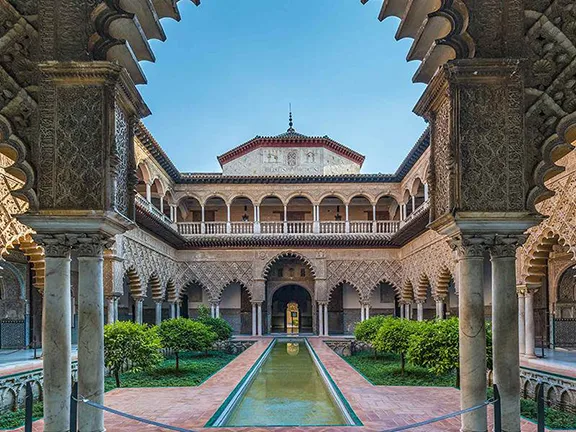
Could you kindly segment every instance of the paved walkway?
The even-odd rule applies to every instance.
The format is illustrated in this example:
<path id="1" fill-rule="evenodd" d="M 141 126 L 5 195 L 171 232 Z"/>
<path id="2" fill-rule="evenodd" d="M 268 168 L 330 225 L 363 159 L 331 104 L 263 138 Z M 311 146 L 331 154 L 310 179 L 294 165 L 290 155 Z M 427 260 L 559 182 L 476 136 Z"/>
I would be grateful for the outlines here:
<path id="1" fill-rule="evenodd" d="M 259 431 L 272 430 L 276 432 L 298 431 L 363 432 L 383 430 L 420 421 L 445 414 L 459 409 L 459 391 L 453 388 L 373 386 L 328 347 L 319 338 L 309 338 L 310 342 L 338 386 L 360 419 L 364 423 L 364 427 L 345 427 L 235 428 L 212 428 L 203 430 L 224 431 Z M 117 389 L 106 394 L 105 403 L 109 406 L 136 415 L 182 428 L 198 430 L 202 428 L 272 340 L 269 338 L 263 338 L 200 386 L 181 388 Z M 148 426 L 107 413 L 105 417 L 108 432 L 142 431 L 159 431 L 163 429 Z M 418 431 L 460 431 L 459 419 L 455 418 L 413 430 Z M 536 432 L 536 426 L 524 420 L 522 428 L 522 432 Z M 34 423 L 34 431 L 42 431 L 42 421 Z"/>
<path id="2" fill-rule="evenodd" d="M 545 349 L 544 351 L 545 357 L 531 359 L 521 358 L 521 366 L 542 371 L 563 375 L 576 379 L 576 351 L 553 350 Z M 540 354 L 541 350 L 537 348 L 537 353 Z"/>

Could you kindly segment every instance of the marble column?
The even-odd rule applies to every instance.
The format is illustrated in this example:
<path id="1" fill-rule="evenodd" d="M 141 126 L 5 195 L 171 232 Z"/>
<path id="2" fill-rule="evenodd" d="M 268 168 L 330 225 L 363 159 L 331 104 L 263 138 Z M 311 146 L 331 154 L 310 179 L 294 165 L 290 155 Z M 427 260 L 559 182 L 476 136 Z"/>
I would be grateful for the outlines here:
<path id="1" fill-rule="evenodd" d="M 88 238 L 80 238 L 84 241 L 74 248 L 78 254 L 78 304 L 79 320 L 78 343 L 78 394 L 96 403 L 103 404 L 104 400 L 104 312 L 103 259 L 104 239 L 99 236 L 92 236 Z M 85 404 L 78 404 L 78 431 L 83 432 L 98 432 L 105 431 L 104 424 L 104 411 Z"/>
<path id="2" fill-rule="evenodd" d="M 180 302 L 176 302 L 175 307 L 175 314 L 176 318 L 180 318 L 181 316 L 181 304 Z"/>
<path id="3" fill-rule="evenodd" d="M 155 324 L 159 326 L 162 320 L 162 301 L 156 301 L 155 304 Z"/>
<path id="4" fill-rule="evenodd" d="M 327 336 L 329 335 L 329 323 L 328 304 L 324 304 L 324 335 Z"/>
<path id="5" fill-rule="evenodd" d="M 525 345 L 525 292 L 524 287 L 520 286 L 521 287 L 517 287 L 518 299 L 518 318 L 519 340 L 519 354 L 522 355 L 526 354 Z"/>
<path id="6" fill-rule="evenodd" d="M 262 303 L 257 303 L 257 307 L 258 323 L 258 336 L 262 336 L 263 325 L 262 318 Z"/>
<path id="7" fill-rule="evenodd" d="M 536 358 L 535 349 L 535 334 L 534 311 L 533 305 L 535 289 L 531 288 L 528 288 L 525 293 L 525 356 L 529 358 Z"/>
<path id="8" fill-rule="evenodd" d="M 400 314 L 399 318 L 402 319 L 406 318 L 405 317 L 404 315 L 405 311 L 405 307 L 403 303 L 400 303 Z"/>
<path id="9" fill-rule="evenodd" d="M 143 324 L 143 306 L 144 298 L 140 297 L 134 299 L 135 303 L 135 322 L 139 324 Z"/>
<path id="10" fill-rule="evenodd" d="M 215 314 L 216 318 L 220 318 L 220 306 L 218 302 L 215 306 Z"/>
<path id="11" fill-rule="evenodd" d="M 257 334 L 257 307 L 256 303 L 252 303 L 252 336 L 256 336 Z"/>
<path id="12" fill-rule="evenodd" d="M 323 309 L 323 305 L 322 303 L 318 303 L 318 324 L 319 328 L 318 333 L 319 336 L 323 336 L 324 334 L 324 328 Z"/>
<path id="13" fill-rule="evenodd" d="M 501 398 L 502 420 L 502 432 L 520 432 L 520 377 L 518 330 L 518 302 L 516 286 L 516 272 L 515 268 L 516 256 L 516 249 L 522 240 L 516 236 L 504 237 L 496 236 L 495 245 L 491 247 L 492 285 L 492 297 L 493 359 L 494 382 L 499 388 Z"/>
<path id="14" fill-rule="evenodd" d="M 460 356 L 460 394 L 461 408 L 465 409 L 480 404 L 485 401 L 487 384 L 486 375 L 486 339 L 484 309 L 484 256 L 487 247 L 483 239 L 470 236 L 462 236 L 465 238 L 452 241 L 452 247 L 456 249 L 459 266 L 459 279 L 460 283 L 459 300 L 459 334 Z M 487 432 L 487 411 L 485 407 L 461 416 L 461 432 Z"/>
<path id="15" fill-rule="evenodd" d="M 170 318 L 172 319 L 176 318 L 176 307 L 175 303 L 170 303 Z"/>
<path id="16" fill-rule="evenodd" d="M 436 318 L 440 320 L 444 318 L 444 299 L 442 298 L 437 298 L 435 299 L 436 303 Z"/>
<path id="17" fill-rule="evenodd" d="M 63 236 L 34 236 L 38 243 L 44 247 L 45 255 L 45 283 L 43 299 L 42 341 L 43 355 L 43 378 L 44 432 L 69 432 L 70 401 L 71 387 L 71 305 L 70 286 L 70 247 Z"/>
<path id="18" fill-rule="evenodd" d="M 365 319 L 365 308 L 363 304 L 360 304 L 360 322 L 363 322 Z"/>
<path id="19" fill-rule="evenodd" d="M 152 199 L 151 192 L 151 184 L 146 183 L 146 199 L 149 203 L 153 202 L 150 200 Z"/>
<path id="20" fill-rule="evenodd" d="M 113 305 L 114 311 L 114 322 L 117 322 L 119 319 L 118 307 L 119 299 L 120 298 L 116 297 L 115 296 Z"/>
<path id="21" fill-rule="evenodd" d="M 369 319 L 370 315 L 370 306 L 371 305 L 367 304 L 365 306 L 365 315 L 364 313 L 365 320 Z"/>
<path id="22" fill-rule="evenodd" d="M 412 304 L 410 303 L 406 303 L 405 306 L 405 318 L 409 320 L 413 319 L 412 318 Z"/>
<path id="23" fill-rule="evenodd" d="M 416 301 L 417 309 L 417 321 L 423 321 L 424 319 L 423 314 L 424 310 L 423 312 L 424 301 L 422 300 L 418 300 Z"/>
<path id="24" fill-rule="evenodd" d="M 115 297 L 113 296 L 107 296 L 106 299 L 107 324 L 111 324 L 115 322 Z"/>
<path id="25" fill-rule="evenodd" d="M 216 317 L 215 310 L 215 306 L 212 302 L 211 307 L 211 318 L 215 318 Z"/>
<path id="26" fill-rule="evenodd" d="M 349 212 L 349 206 L 347 203 L 345 206 L 345 231 L 346 233 L 350 233 L 350 229 Z"/>

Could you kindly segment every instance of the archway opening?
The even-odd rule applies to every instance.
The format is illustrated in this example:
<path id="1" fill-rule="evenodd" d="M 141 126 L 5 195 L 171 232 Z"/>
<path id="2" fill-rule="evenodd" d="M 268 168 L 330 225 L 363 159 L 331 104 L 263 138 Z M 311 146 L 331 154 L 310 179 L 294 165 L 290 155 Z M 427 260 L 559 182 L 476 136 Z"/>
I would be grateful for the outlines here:
<path id="1" fill-rule="evenodd" d="M 312 317 L 313 313 L 312 300 L 311 296 L 307 289 L 297 284 L 290 284 L 282 287 L 275 291 L 272 297 L 271 333 L 313 333 Z"/>

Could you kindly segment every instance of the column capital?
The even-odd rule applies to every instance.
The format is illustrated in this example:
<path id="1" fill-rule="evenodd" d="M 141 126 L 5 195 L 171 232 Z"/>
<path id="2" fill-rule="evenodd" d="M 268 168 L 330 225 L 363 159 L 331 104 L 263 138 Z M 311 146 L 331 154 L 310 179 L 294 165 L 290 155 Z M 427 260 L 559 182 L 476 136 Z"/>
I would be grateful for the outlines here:
<path id="1" fill-rule="evenodd" d="M 494 235 L 493 243 L 490 247 L 491 258 L 502 258 L 504 257 L 515 258 L 517 249 L 520 246 L 526 241 L 527 235 L 522 234 L 522 235 L 515 234 L 513 235 Z"/>
<path id="2" fill-rule="evenodd" d="M 458 262 L 463 259 L 478 258 L 483 258 L 485 253 L 493 242 L 492 236 L 469 234 L 464 234 L 460 233 L 449 239 L 449 244 L 453 251 L 455 251 Z"/>
<path id="3" fill-rule="evenodd" d="M 110 249 L 114 242 L 114 237 L 112 236 L 101 234 L 75 234 L 70 237 L 75 239 L 75 243 L 73 244 L 72 249 L 77 252 L 79 257 L 103 257 L 104 249 Z"/>
<path id="4" fill-rule="evenodd" d="M 37 244 L 43 247 L 46 257 L 52 257 L 69 258 L 72 246 L 75 242 L 69 235 L 64 233 L 62 234 L 33 234 L 32 236 Z"/>
<path id="5" fill-rule="evenodd" d="M 436 301 L 434 302 L 444 302 L 446 300 L 446 296 L 435 296 L 432 298 Z"/>
<path id="6" fill-rule="evenodd" d="M 419 299 L 415 299 L 415 303 L 421 305 L 423 305 L 426 301 L 427 300 L 423 299 L 417 298 Z"/>
<path id="7" fill-rule="evenodd" d="M 137 297 L 133 297 L 134 302 L 137 303 L 143 303 L 145 299 L 145 297 L 143 296 L 139 296 Z"/>

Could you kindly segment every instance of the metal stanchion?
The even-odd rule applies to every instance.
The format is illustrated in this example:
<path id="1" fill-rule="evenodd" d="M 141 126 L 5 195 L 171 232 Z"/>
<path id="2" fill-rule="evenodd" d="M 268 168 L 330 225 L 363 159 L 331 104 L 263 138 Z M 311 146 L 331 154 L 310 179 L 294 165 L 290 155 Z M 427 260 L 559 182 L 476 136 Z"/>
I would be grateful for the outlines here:
<path id="1" fill-rule="evenodd" d="M 78 398 L 78 383 L 74 381 L 72 388 L 71 400 L 70 415 L 70 432 L 77 432 L 77 420 Z"/>
<path id="2" fill-rule="evenodd" d="M 494 432 L 500 432 L 502 431 L 501 420 L 501 401 L 499 392 L 498 387 L 495 383 L 493 386 L 494 396 Z"/>
<path id="3" fill-rule="evenodd" d="M 26 382 L 25 389 L 26 396 L 25 407 L 25 425 L 24 432 L 32 432 L 33 405 L 33 396 L 32 387 L 30 382 Z"/>
<path id="4" fill-rule="evenodd" d="M 544 385 L 540 379 L 536 387 L 537 408 L 537 428 L 538 432 L 545 432 L 545 416 L 544 393 Z"/>

